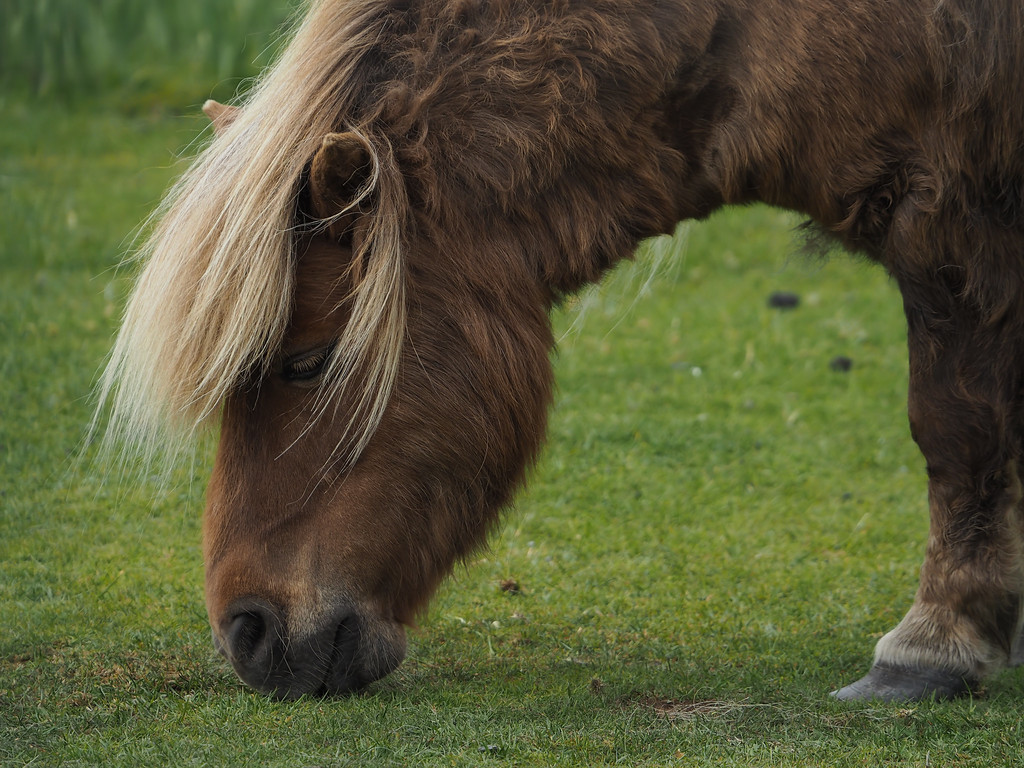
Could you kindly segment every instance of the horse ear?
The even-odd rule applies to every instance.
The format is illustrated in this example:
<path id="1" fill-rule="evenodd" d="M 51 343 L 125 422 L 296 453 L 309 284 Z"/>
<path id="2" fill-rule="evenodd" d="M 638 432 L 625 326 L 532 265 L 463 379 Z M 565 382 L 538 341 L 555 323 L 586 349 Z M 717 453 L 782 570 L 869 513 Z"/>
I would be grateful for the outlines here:
<path id="1" fill-rule="evenodd" d="M 202 110 L 211 121 L 215 134 L 223 133 L 234 121 L 241 112 L 240 108 L 233 106 L 223 104 L 211 99 L 206 101 L 202 106 Z"/>
<path id="2" fill-rule="evenodd" d="M 365 139 L 352 132 L 326 134 L 312 161 L 309 176 L 309 189 L 312 212 L 317 218 L 328 219 L 337 216 L 351 205 L 372 172 L 372 161 L 369 146 Z"/>

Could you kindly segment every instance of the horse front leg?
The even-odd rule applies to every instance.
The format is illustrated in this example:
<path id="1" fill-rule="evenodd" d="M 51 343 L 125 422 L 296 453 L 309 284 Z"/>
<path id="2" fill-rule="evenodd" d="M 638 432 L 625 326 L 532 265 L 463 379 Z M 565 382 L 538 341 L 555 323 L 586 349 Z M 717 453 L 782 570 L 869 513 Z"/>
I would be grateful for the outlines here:
<path id="1" fill-rule="evenodd" d="M 982 678 L 1012 663 L 1024 661 L 1024 642 L 1021 638 L 1024 583 L 1024 511 L 1022 507 L 1022 453 L 1020 421 L 1022 343 L 1002 324 L 960 319 L 969 313 L 941 312 L 907 303 L 910 353 L 909 416 L 913 435 L 926 460 L 929 482 L 930 533 L 915 601 L 903 620 L 877 643 L 873 667 L 864 678 L 832 694 L 841 700 L 949 698 L 972 691 Z"/>

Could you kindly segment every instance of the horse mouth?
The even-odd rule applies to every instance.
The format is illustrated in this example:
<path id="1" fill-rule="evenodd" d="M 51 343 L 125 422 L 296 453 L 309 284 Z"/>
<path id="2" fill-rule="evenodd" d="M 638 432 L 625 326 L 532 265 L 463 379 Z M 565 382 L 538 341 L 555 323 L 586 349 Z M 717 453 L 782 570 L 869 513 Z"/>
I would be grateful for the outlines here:
<path id="1" fill-rule="evenodd" d="M 302 638 L 289 635 L 283 612 L 265 600 L 247 597 L 235 602 L 221 625 L 221 632 L 214 631 L 214 647 L 229 661 L 239 678 L 251 688 L 280 700 L 295 699 L 306 695 L 328 697 L 354 693 L 393 671 L 405 657 L 405 631 L 398 623 L 363 617 L 353 610 L 338 611 L 318 630 Z"/>

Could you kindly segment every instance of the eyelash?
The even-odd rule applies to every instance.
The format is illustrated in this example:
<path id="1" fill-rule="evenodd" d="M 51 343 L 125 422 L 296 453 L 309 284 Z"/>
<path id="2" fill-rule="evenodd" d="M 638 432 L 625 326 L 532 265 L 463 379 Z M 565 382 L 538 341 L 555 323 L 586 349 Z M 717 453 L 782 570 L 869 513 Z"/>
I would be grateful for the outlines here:
<path id="1" fill-rule="evenodd" d="M 282 370 L 283 377 L 289 381 L 309 381 L 320 376 L 330 356 L 331 348 L 324 348 L 295 357 L 285 361 Z"/>

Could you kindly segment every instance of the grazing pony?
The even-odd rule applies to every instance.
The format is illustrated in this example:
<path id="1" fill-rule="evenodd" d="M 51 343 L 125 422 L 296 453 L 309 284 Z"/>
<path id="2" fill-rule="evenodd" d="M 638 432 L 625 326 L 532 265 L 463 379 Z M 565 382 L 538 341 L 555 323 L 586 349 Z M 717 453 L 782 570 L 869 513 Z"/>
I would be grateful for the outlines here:
<path id="1" fill-rule="evenodd" d="M 1024 2 L 1008 0 L 311 0 L 290 44 L 241 108 L 207 104 L 217 134 L 160 209 L 102 386 L 113 438 L 145 453 L 219 419 L 220 440 L 204 517 L 206 600 L 216 645 L 247 684 L 280 697 L 351 691 L 391 672 L 404 658 L 406 627 L 456 562 L 484 540 L 540 450 L 552 388 L 550 308 L 633 253 L 638 242 L 726 205 L 760 201 L 802 212 L 827 236 L 883 265 L 902 291 L 909 334 L 911 431 L 927 461 L 931 529 L 917 596 L 903 621 L 879 641 L 869 674 L 835 694 L 841 699 L 911 699 L 958 695 L 1020 655 L 1024 582 Z"/>

